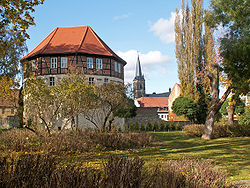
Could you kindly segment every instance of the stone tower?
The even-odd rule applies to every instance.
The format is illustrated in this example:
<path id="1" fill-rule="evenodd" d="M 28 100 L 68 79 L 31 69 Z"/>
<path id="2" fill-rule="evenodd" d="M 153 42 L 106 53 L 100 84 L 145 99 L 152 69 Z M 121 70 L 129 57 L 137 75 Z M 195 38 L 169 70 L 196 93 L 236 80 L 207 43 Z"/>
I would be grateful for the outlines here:
<path id="1" fill-rule="evenodd" d="M 133 81 L 134 97 L 136 99 L 140 98 L 144 96 L 145 96 L 145 82 L 144 75 L 142 75 L 142 72 L 140 63 L 139 54 L 138 57 L 136 65 L 136 72 L 135 77 Z"/>

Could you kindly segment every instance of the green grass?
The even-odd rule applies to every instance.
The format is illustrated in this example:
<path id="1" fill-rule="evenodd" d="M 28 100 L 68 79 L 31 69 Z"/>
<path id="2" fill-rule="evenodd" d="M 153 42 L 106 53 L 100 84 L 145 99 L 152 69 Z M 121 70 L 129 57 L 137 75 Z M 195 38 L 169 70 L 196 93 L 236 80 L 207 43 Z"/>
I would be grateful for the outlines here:
<path id="1" fill-rule="evenodd" d="M 95 166 L 101 163 L 109 154 L 113 154 L 124 155 L 130 157 L 134 157 L 138 156 L 142 158 L 146 161 L 146 166 L 159 161 L 164 161 L 172 159 L 190 158 L 192 159 L 197 158 L 203 160 L 208 160 L 223 171 L 228 174 L 226 179 L 230 182 L 233 182 L 241 180 L 250 180 L 250 137 L 223 138 L 215 139 L 209 141 L 205 141 L 200 138 L 193 138 L 185 136 L 182 131 L 176 131 L 174 132 L 155 132 L 149 133 L 153 136 L 154 140 L 153 146 L 139 149 L 120 150 L 112 151 L 105 151 L 97 153 L 96 152 L 83 154 L 79 154 L 71 156 L 65 160 L 65 158 L 62 160 L 69 164 L 76 163 L 79 161 L 85 161 L 86 165 L 88 163 Z"/>

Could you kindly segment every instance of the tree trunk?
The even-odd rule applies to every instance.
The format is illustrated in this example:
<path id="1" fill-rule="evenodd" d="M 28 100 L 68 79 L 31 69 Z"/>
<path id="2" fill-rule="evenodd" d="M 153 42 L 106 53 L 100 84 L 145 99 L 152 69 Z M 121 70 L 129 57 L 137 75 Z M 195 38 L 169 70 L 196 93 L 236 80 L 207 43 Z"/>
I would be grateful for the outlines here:
<path id="1" fill-rule="evenodd" d="M 228 116 L 228 124 L 231 125 L 232 125 L 234 121 L 234 116 L 235 106 L 233 103 L 231 106 L 230 104 L 227 108 Z"/>
<path id="2" fill-rule="evenodd" d="M 222 105 L 228 96 L 231 90 L 231 87 L 229 87 L 224 94 L 220 100 L 216 102 L 216 101 L 212 99 L 212 104 L 210 108 L 206 119 L 204 132 L 202 136 L 202 139 L 206 140 L 210 140 L 212 137 L 212 135 L 214 124 L 216 117 L 217 114 Z"/>

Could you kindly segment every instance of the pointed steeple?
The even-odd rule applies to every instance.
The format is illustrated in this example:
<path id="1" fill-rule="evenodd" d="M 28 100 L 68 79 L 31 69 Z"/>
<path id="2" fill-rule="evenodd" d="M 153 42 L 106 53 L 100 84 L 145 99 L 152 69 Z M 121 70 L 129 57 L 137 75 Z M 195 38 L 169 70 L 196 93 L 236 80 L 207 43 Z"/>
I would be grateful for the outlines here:
<path id="1" fill-rule="evenodd" d="M 139 55 L 138 53 L 138 57 L 136 65 L 136 72 L 134 80 L 144 80 L 144 75 L 142 75 L 141 65 L 140 62 Z"/>

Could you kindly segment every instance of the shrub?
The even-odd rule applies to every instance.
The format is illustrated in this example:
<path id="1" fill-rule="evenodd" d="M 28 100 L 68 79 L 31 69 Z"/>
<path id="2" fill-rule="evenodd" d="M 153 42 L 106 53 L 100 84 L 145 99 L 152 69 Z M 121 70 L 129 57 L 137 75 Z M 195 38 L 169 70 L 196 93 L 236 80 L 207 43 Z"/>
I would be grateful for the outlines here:
<path id="1" fill-rule="evenodd" d="M 248 126 L 237 124 L 229 125 L 231 124 L 215 124 L 214 127 L 213 132 L 213 136 L 214 138 L 225 137 L 235 137 L 246 136 L 250 136 L 250 131 L 249 126 Z M 203 133 L 204 129 L 204 125 L 202 124 L 191 124 L 193 125 L 188 125 L 184 126 L 184 131 L 186 135 L 194 137 L 201 137 Z"/>
<path id="2" fill-rule="evenodd" d="M 146 130 L 145 127 L 144 123 L 141 123 L 140 127 L 140 131 L 145 131 Z"/>
<path id="3" fill-rule="evenodd" d="M 103 163 L 104 169 L 104 173 L 106 177 L 104 183 L 106 188 L 107 187 L 140 187 L 141 183 L 144 179 L 143 175 L 142 170 L 144 163 L 145 162 L 141 159 L 137 158 L 132 159 L 128 159 L 127 157 L 112 155 L 114 156 L 109 156 L 108 160 L 107 161 Z"/>
<path id="4" fill-rule="evenodd" d="M 239 116 L 238 121 L 240 125 L 245 126 L 247 126 L 250 130 L 250 107 L 248 106 L 249 107 L 245 107 L 245 112 Z"/>
<path id="5" fill-rule="evenodd" d="M 169 130 L 174 131 L 175 129 L 175 122 L 173 121 L 169 121 Z"/>
<path id="6" fill-rule="evenodd" d="M 0 143 L 5 147 L 2 149 L 7 149 L 17 151 L 40 151 L 51 152 L 57 154 L 66 152 L 67 153 L 74 153 L 107 148 L 112 149 L 125 149 L 138 147 L 142 147 L 148 145 L 152 142 L 152 138 L 149 134 L 143 133 L 121 133 L 115 130 L 111 132 L 103 132 L 91 130 L 80 131 L 72 131 L 56 132 L 49 136 L 45 134 L 40 137 L 27 130 L 19 129 L 14 129 L 2 133 L 0 136 Z M 95 147 L 99 145 L 99 148 Z"/>
<path id="7" fill-rule="evenodd" d="M 146 131 L 152 131 L 152 125 L 150 121 L 147 121 L 146 127 Z"/>
<path id="8" fill-rule="evenodd" d="M 11 150 L 19 151 L 26 150 L 37 150 L 40 145 L 40 138 L 32 132 L 28 130 L 24 129 L 9 129 L 11 130 L 4 131 L 1 133 L 0 138 L 0 142 L 2 142 L 5 147 Z"/>
<path id="9" fill-rule="evenodd" d="M 164 131 L 165 129 L 165 123 L 166 122 L 162 121 L 160 123 L 160 131 Z"/>
<path id="10" fill-rule="evenodd" d="M 221 172 L 213 167 L 211 163 L 197 160 L 184 159 L 178 160 L 170 160 L 165 163 L 160 163 L 155 166 L 146 168 L 144 166 L 144 161 L 138 158 L 130 159 L 124 156 L 112 155 L 107 158 L 103 163 L 103 170 L 99 169 L 94 169 L 89 167 L 65 166 L 60 166 L 56 158 L 51 155 L 43 155 L 39 154 L 31 155 L 10 156 L 0 159 L 0 187 L 84 187 L 136 187 L 140 188 L 147 187 L 187 187 L 191 188 L 202 187 L 206 188 L 211 187 L 220 188 L 227 187 L 231 187 L 231 185 L 226 185 L 225 180 L 225 175 Z"/>
<path id="11" fill-rule="evenodd" d="M 159 129 L 158 121 L 157 123 L 155 120 L 153 127 L 153 131 L 158 131 Z"/>
<path id="12" fill-rule="evenodd" d="M 167 131 L 169 131 L 170 126 L 168 125 L 170 125 L 170 121 L 167 121 L 165 125 L 165 126 L 164 130 Z"/>
<path id="13" fill-rule="evenodd" d="M 136 129 L 134 129 L 135 125 L 131 122 L 129 125 L 129 131 L 132 132 Z"/>
<path id="14" fill-rule="evenodd" d="M 201 137 L 203 133 L 204 129 L 204 125 L 202 124 L 193 124 L 189 125 L 185 125 L 184 127 L 184 131 L 187 136 Z"/>
<path id="15" fill-rule="evenodd" d="M 134 127 L 134 131 L 139 131 L 139 122 L 137 121 Z"/>
<path id="16" fill-rule="evenodd" d="M 182 130 L 182 127 L 178 121 L 176 124 L 176 130 L 180 130 L 178 131 Z"/>

